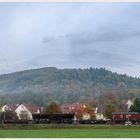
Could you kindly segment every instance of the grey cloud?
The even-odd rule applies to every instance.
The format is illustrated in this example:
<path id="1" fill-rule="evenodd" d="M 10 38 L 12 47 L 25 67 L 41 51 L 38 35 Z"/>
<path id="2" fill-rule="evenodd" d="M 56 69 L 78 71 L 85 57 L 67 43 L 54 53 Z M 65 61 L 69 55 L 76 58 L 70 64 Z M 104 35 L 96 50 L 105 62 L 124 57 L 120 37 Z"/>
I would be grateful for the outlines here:
<path id="1" fill-rule="evenodd" d="M 60 46 L 65 46 L 65 48 L 69 48 L 69 50 L 68 55 L 65 55 L 61 61 L 58 62 L 60 63 L 65 60 L 65 62 L 73 63 L 79 65 L 79 63 L 81 64 L 85 64 L 85 66 L 87 62 L 89 65 L 93 65 L 93 64 L 102 66 L 105 65 L 113 67 L 118 67 L 122 68 L 126 66 L 131 66 L 129 67 L 136 65 L 140 63 L 140 61 L 134 58 L 136 57 L 129 55 L 124 52 L 126 52 L 125 49 L 129 48 L 127 47 L 129 43 L 129 42 L 126 44 L 122 42 L 125 39 L 139 37 L 140 35 L 140 31 L 126 32 L 109 31 L 105 32 L 106 31 L 99 33 L 96 35 L 92 33 L 93 34 L 86 34 L 88 33 L 82 34 L 83 33 L 75 34 L 68 34 L 64 36 L 52 37 L 50 38 L 52 39 L 47 42 L 55 42 L 55 45 Z M 56 55 L 56 57 L 60 57 L 60 53 L 59 55 Z M 59 40 L 63 40 L 63 42 L 59 42 Z M 66 39 L 67 41 L 68 42 L 64 43 Z M 135 49 L 137 49 L 136 46 Z M 62 52 L 65 53 L 65 52 L 66 51 Z M 116 44 L 117 42 L 117 46 Z"/>
<path id="2" fill-rule="evenodd" d="M 46 36 L 48 37 L 44 37 L 42 40 L 42 43 L 46 44 L 44 43 L 49 43 L 55 41 L 57 39 L 53 36 Z"/>
<path id="3" fill-rule="evenodd" d="M 115 31 L 107 30 L 109 31 L 101 31 L 98 33 L 93 33 L 89 34 L 85 33 L 84 35 L 84 33 L 78 34 L 72 34 L 66 35 L 66 37 L 72 44 L 76 44 L 77 46 L 77 44 L 81 45 L 90 44 L 96 42 L 114 41 L 118 41 L 131 38 L 132 37 L 136 37 L 138 36 L 139 38 L 140 34 L 140 31 L 119 31 L 115 30 L 117 31 L 113 30 Z"/>
<path id="4" fill-rule="evenodd" d="M 86 45 L 94 42 L 95 38 L 95 35 L 90 35 L 89 33 L 89 35 L 82 33 L 80 34 L 69 34 L 65 36 L 67 40 L 68 39 L 69 40 L 71 44 L 78 45 Z"/>
<path id="5" fill-rule="evenodd" d="M 139 15 L 140 11 L 140 4 L 97 4 L 92 4 L 82 4 L 82 8 L 79 4 L 72 4 L 66 6 L 65 4 L 59 5 L 55 4 L 38 4 L 34 7 L 32 4 L 27 6 L 21 4 L 21 7 L 17 4 L 7 6 L 3 7 L 1 4 L 0 13 L 0 20 L 1 18 L 0 27 L 1 31 L 0 36 L 0 40 L 1 56 L 0 63 L 1 69 L 0 73 L 8 71 L 15 71 L 18 69 L 24 69 L 47 66 L 66 67 L 84 67 L 95 66 L 104 67 L 106 66 L 117 70 L 121 70 L 125 67 L 132 67 L 136 68 L 139 64 L 140 56 L 139 58 L 140 44 L 139 40 L 140 38 L 140 27 L 139 29 L 140 17 Z M 132 75 L 135 74 L 135 69 L 132 73 Z M 129 72 L 128 68 L 125 73 Z M 5 56 L 6 60 L 2 58 Z"/>
<path id="6" fill-rule="evenodd" d="M 69 44 L 69 45 L 74 46 L 72 45 L 76 46 L 91 45 L 91 44 L 94 45 L 94 44 L 100 42 L 98 43 L 103 42 L 108 42 L 121 41 L 127 39 L 136 37 L 140 37 L 140 31 L 132 31 L 128 32 L 124 31 L 125 32 L 117 31 L 113 31 L 109 30 L 111 31 L 102 31 L 98 33 L 92 33 L 90 34 L 86 33 L 72 34 L 68 34 L 64 36 L 60 36 L 56 37 L 51 36 L 45 37 L 42 39 L 42 43 L 44 44 L 51 43 L 56 43 L 60 40 L 67 40 Z"/>
<path id="7" fill-rule="evenodd" d="M 127 66 L 131 66 L 138 65 L 140 62 L 140 61 L 136 59 L 132 56 L 127 56 L 127 54 L 122 54 L 118 52 L 107 50 L 104 51 L 104 50 L 96 48 L 92 49 L 90 46 L 90 48 L 84 49 L 77 49 L 76 51 L 72 51 L 70 56 L 73 61 L 75 60 L 75 62 L 78 61 L 85 63 L 89 63 L 91 65 L 95 65 L 102 66 L 106 65 L 107 66 L 123 68 Z"/>

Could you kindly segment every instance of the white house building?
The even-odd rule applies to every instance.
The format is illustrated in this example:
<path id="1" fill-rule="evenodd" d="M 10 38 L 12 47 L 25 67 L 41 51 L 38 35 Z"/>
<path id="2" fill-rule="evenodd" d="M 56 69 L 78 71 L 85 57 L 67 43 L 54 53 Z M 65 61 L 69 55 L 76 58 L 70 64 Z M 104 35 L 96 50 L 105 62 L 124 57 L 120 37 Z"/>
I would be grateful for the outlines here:
<path id="1" fill-rule="evenodd" d="M 130 108 L 133 104 L 133 102 L 129 99 L 126 104 L 127 104 L 127 110 L 128 112 Z"/>
<path id="2" fill-rule="evenodd" d="M 90 120 L 90 114 L 89 114 L 85 112 L 84 112 L 82 116 L 82 120 Z"/>
<path id="3" fill-rule="evenodd" d="M 25 114 L 28 120 L 32 120 L 32 114 L 27 108 L 24 104 L 22 104 L 18 106 L 15 111 L 20 121 L 22 118 L 21 116 L 24 115 L 25 117 Z"/>
<path id="4" fill-rule="evenodd" d="M 8 105 L 4 105 L 1 109 L 2 112 L 11 111 L 11 109 Z"/>
<path id="5" fill-rule="evenodd" d="M 32 116 L 33 113 L 39 113 L 39 109 L 29 104 L 17 104 L 15 105 L 4 105 L 1 110 L 2 112 L 11 111 L 15 112 L 19 120 L 24 119 L 25 119 L 26 116 L 26 119 L 31 120 L 33 119 Z"/>
<path id="6" fill-rule="evenodd" d="M 105 120 L 105 119 L 102 113 L 96 113 L 95 115 L 95 119 L 98 120 Z"/>

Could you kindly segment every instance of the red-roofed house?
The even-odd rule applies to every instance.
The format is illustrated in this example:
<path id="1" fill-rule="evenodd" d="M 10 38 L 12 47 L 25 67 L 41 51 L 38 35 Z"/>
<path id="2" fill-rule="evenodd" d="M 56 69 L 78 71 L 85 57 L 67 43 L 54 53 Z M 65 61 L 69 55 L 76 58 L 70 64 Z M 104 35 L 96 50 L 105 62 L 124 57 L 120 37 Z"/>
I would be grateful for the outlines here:
<path id="1" fill-rule="evenodd" d="M 85 109 L 86 105 L 84 104 L 79 103 L 75 103 L 73 104 L 63 104 L 61 107 L 62 112 L 65 113 L 75 113 L 75 119 L 78 119 L 87 118 L 88 115 L 89 117 L 89 114 L 85 113 Z M 86 114 L 86 118 L 85 116 Z"/>
<path id="2" fill-rule="evenodd" d="M 83 113 L 84 111 L 85 105 L 83 104 L 76 103 L 72 104 L 63 104 L 61 107 L 63 113 L 74 113 L 78 112 Z"/>

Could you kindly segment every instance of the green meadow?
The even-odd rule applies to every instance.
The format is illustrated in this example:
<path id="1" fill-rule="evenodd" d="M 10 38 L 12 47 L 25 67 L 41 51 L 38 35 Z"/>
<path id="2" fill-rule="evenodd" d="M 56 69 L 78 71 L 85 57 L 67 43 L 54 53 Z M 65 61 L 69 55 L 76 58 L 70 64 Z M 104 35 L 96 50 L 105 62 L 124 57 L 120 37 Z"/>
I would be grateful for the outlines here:
<path id="1" fill-rule="evenodd" d="M 27 124 L 27 129 L 25 129 L 26 125 L 21 126 L 19 125 L 13 126 L 11 125 L 7 127 L 6 125 L 0 128 L 0 138 L 140 138 L 140 126 L 118 126 L 100 125 L 32 125 L 28 126 Z"/>

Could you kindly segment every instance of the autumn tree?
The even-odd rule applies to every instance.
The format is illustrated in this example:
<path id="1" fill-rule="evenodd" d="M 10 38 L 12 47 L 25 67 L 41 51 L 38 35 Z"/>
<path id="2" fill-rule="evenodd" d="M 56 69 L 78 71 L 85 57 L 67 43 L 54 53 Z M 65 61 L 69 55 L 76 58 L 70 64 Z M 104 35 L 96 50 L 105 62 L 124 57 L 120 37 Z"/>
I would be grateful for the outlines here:
<path id="1" fill-rule="evenodd" d="M 88 101 L 87 104 L 88 105 L 91 107 L 97 107 L 97 101 L 92 99 Z"/>
<path id="2" fill-rule="evenodd" d="M 120 100 L 116 92 L 115 91 L 111 91 L 107 93 L 102 95 L 99 97 L 98 105 L 99 111 L 102 113 L 106 113 L 104 112 L 108 109 L 105 107 L 108 107 L 108 105 L 115 106 L 116 108 L 120 108 L 119 107 L 122 101 Z"/>
<path id="3" fill-rule="evenodd" d="M 86 104 L 84 109 L 84 113 L 85 112 L 89 114 L 91 119 L 95 119 L 95 110 L 90 106 Z"/>
<path id="4" fill-rule="evenodd" d="M 79 112 L 75 112 L 75 115 L 76 119 L 81 120 L 82 118 L 83 113 Z"/>
<path id="5" fill-rule="evenodd" d="M 90 119 L 95 119 L 95 111 L 90 105 L 86 104 L 85 105 L 77 107 L 74 112 L 75 112 L 75 117 L 80 120 L 81 120 L 84 114 L 86 113 L 90 115 Z"/>
<path id="6" fill-rule="evenodd" d="M 105 115 L 106 117 L 111 119 L 112 114 L 113 112 L 117 112 L 118 111 L 116 107 L 114 105 L 110 104 L 106 105 Z"/>
<path id="7" fill-rule="evenodd" d="M 60 107 L 57 103 L 53 102 L 51 103 L 46 107 L 45 112 L 46 113 L 51 113 L 49 114 L 58 113 L 62 113 L 62 111 Z"/>

